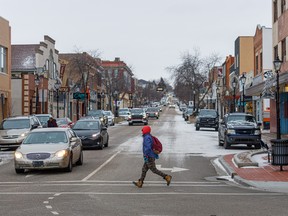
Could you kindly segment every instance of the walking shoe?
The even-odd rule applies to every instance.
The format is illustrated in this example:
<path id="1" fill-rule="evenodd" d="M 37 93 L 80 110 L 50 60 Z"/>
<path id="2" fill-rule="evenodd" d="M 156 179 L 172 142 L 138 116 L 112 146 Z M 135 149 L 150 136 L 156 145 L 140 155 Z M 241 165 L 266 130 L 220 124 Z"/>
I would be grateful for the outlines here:
<path id="1" fill-rule="evenodd" d="M 138 182 L 133 181 L 133 184 L 139 188 L 142 188 L 143 183 L 144 182 L 139 179 Z"/>
<path id="2" fill-rule="evenodd" d="M 164 179 L 166 180 L 167 184 L 167 186 L 169 186 L 172 178 L 172 176 L 168 175 L 166 175 Z"/>

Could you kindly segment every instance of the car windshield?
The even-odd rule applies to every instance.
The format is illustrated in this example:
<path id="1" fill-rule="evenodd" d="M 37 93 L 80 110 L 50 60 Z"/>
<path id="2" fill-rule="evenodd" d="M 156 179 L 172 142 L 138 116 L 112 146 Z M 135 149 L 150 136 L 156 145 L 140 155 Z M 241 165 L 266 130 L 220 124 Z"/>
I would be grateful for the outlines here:
<path id="1" fill-rule="evenodd" d="M 158 108 L 154 108 L 150 107 L 149 109 L 148 107 L 146 111 L 149 112 L 158 112 Z"/>
<path id="2" fill-rule="evenodd" d="M 129 109 L 127 108 L 123 108 L 119 109 L 119 112 L 129 112 Z"/>
<path id="3" fill-rule="evenodd" d="M 76 122 L 74 126 L 73 125 L 73 130 L 99 130 L 99 122 L 95 121 L 80 121 Z"/>
<path id="4" fill-rule="evenodd" d="M 132 109 L 131 112 L 133 114 L 140 114 L 144 112 L 143 109 Z"/>
<path id="5" fill-rule="evenodd" d="M 192 114 L 193 113 L 193 109 L 188 109 L 187 112 L 188 114 Z"/>
<path id="6" fill-rule="evenodd" d="M 112 116 L 112 113 L 109 111 L 105 111 L 105 113 L 104 111 L 105 115 L 110 116 Z"/>
<path id="7" fill-rule="evenodd" d="M 199 116 L 208 116 L 217 117 L 217 112 L 214 110 L 201 110 L 199 114 Z"/>
<path id="8" fill-rule="evenodd" d="M 24 140 L 22 144 L 48 144 L 63 143 L 67 143 L 68 141 L 66 134 L 64 131 L 56 131 L 50 132 L 47 131 L 43 132 L 36 132 L 28 134 L 27 138 Z"/>
<path id="9" fill-rule="evenodd" d="M 39 120 L 41 124 L 42 125 L 47 124 L 48 119 L 49 121 L 50 116 L 36 116 Z"/>
<path id="10" fill-rule="evenodd" d="M 127 112 L 129 111 L 119 111 L 119 115 L 127 115 L 128 113 Z"/>
<path id="11" fill-rule="evenodd" d="M 102 116 L 103 115 L 102 110 L 95 110 L 93 111 L 88 111 L 88 115 L 93 116 Z"/>
<path id="12" fill-rule="evenodd" d="M 256 119 L 252 116 L 240 115 L 231 116 L 233 115 L 229 116 L 228 115 L 227 122 L 234 122 L 232 121 L 236 122 L 234 121 L 240 122 L 238 121 L 247 122 L 251 122 L 256 123 Z"/>
<path id="13" fill-rule="evenodd" d="M 30 128 L 30 120 L 28 119 L 17 119 L 13 120 L 4 120 L 1 124 L 0 128 L 1 130 L 14 129 L 23 129 Z"/>

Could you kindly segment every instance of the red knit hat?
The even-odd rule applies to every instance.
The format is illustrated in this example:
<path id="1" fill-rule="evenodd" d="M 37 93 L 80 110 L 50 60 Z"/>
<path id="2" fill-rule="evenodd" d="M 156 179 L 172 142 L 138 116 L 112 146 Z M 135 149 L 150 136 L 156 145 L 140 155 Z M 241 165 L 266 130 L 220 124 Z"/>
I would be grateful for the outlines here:
<path id="1" fill-rule="evenodd" d="M 144 126 L 142 129 L 142 133 L 143 135 L 149 133 L 151 133 L 151 127 L 149 126 Z"/>

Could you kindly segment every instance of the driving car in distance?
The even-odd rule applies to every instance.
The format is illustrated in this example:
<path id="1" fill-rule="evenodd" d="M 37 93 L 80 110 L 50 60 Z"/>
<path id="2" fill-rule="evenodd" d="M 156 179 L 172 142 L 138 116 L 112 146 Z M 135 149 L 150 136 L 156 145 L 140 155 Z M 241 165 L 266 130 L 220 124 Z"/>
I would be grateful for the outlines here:
<path id="1" fill-rule="evenodd" d="M 108 127 L 108 118 L 105 114 L 105 111 L 103 110 L 89 110 L 88 113 L 87 117 L 88 116 L 92 116 L 96 118 L 99 118 L 102 123 L 107 127 Z"/>
<path id="2" fill-rule="evenodd" d="M 147 117 L 150 118 L 154 118 L 158 119 L 159 117 L 159 108 L 157 107 L 148 107 L 146 111 Z"/>
<path id="3" fill-rule="evenodd" d="M 110 111 L 104 111 L 104 112 L 108 119 L 108 125 L 110 126 L 114 126 L 115 124 L 115 118 L 114 114 Z"/>
<path id="4" fill-rule="evenodd" d="M 131 113 L 129 117 L 128 116 L 128 120 L 129 126 L 133 125 L 135 123 L 144 123 L 142 124 L 147 125 L 148 123 L 148 119 L 146 113 L 143 108 L 134 108 L 130 110 Z"/>
<path id="5" fill-rule="evenodd" d="M 9 117 L 3 120 L 0 125 L 0 149 L 3 148 L 15 148 L 19 147 L 22 142 L 31 131 L 36 128 L 42 128 L 42 126 L 38 118 L 32 115 L 33 116 L 23 116 Z"/>
<path id="6" fill-rule="evenodd" d="M 220 123 L 218 132 L 219 146 L 224 146 L 225 149 L 229 148 L 232 145 L 246 144 L 249 147 L 253 146 L 257 149 L 261 148 L 261 128 L 260 130 L 261 123 L 256 121 L 255 117 L 253 115 L 245 113 L 230 113 L 225 115 L 223 119 Z"/>
<path id="7" fill-rule="evenodd" d="M 197 118 L 196 119 L 195 126 L 197 131 L 201 129 L 200 128 L 204 127 L 205 128 L 214 128 L 216 132 L 217 130 L 218 132 L 219 122 L 219 116 L 217 111 L 213 109 L 201 109 L 198 114 Z"/>
<path id="8" fill-rule="evenodd" d="M 97 148 L 102 150 L 104 147 L 108 147 L 109 139 L 109 135 L 107 131 L 107 127 L 104 125 L 102 123 L 99 119 L 85 119 L 81 120 L 78 120 L 74 125 L 72 129 L 81 140 L 82 142 L 83 148 Z"/>
<path id="9" fill-rule="evenodd" d="M 129 116 L 131 113 L 130 114 L 130 109 L 128 108 L 119 108 L 118 111 L 118 116 L 124 118 L 126 120 L 127 120 Z"/>
<path id="10" fill-rule="evenodd" d="M 23 142 L 20 147 L 17 148 L 14 154 L 14 162 L 15 170 L 17 174 L 26 172 L 24 170 L 41 169 L 49 169 L 60 168 L 68 172 L 71 172 L 74 164 L 78 165 L 82 165 L 83 161 L 82 144 L 80 139 L 76 135 L 70 128 L 43 128 L 31 131 Z"/>

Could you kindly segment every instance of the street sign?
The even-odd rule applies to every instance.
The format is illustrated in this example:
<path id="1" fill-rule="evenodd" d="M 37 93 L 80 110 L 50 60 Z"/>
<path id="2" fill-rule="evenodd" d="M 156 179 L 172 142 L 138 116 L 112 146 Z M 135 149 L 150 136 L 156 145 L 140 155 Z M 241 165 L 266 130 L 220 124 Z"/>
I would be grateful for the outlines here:
<path id="1" fill-rule="evenodd" d="M 76 92 L 74 93 L 73 94 L 73 99 L 79 99 L 84 100 L 85 98 L 85 93 Z"/>

